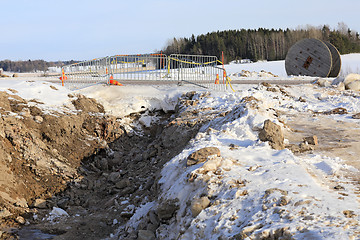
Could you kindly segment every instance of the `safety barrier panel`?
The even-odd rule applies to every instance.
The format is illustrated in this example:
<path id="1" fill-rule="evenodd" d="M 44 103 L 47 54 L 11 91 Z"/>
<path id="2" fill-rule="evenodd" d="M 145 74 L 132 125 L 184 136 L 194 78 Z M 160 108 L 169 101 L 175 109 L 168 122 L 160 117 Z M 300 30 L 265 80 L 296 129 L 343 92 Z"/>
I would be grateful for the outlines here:
<path id="1" fill-rule="evenodd" d="M 225 69 L 219 65 L 220 61 L 214 56 L 174 54 L 167 56 L 164 54 L 143 54 L 139 55 L 118 55 L 86 61 L 69 65 L 63 67 L 61 80 L 65 86 L 71 89 L 77 89 L 96 84 L 112 84 L 127 81 L 172 81 L 179 84 L 190 83 L 201 87 L 219 90 L 226 90 L 230 83 L 230 79 L 227 77 Z"/>
<path id="2" fill-rule="evenodd" d="M 217 65 L 219 62 L 216 56 L 212 56 L 192 55 L 176 54 L 172 54 L 169 58 L 170 65 L 168 65 L 169 71 L 171 74 L 171 78 L 178 80 L 179 83 L 189 83 L 197 85 L 202 87 L 215 89 L 218 90 L 225 90 L 226 86 L 225 78 L 226 74 L 225 70 Z"/>
<path id="3" fill-rule="evenodd" d="M 114 79 L 119 80 L 161 80 L 166 77 L 167 73 L 166 67 L 167 63 L 167 59 L 166 55 L 162 54 L 144 54 L 142 55 L 117 55 L 109 57 L 108 67 L 109 73 Z"/>
<path id="4" fill-rule="evenodd" d="M 109 76 L 107 70 L 107 57 L 77 63 L 65 66 L 62 69 L 62 75 L 60 78 L 65 86 L 71 89 L 78 89 L 89 86 L 101 83 L 108 83 Z"/>

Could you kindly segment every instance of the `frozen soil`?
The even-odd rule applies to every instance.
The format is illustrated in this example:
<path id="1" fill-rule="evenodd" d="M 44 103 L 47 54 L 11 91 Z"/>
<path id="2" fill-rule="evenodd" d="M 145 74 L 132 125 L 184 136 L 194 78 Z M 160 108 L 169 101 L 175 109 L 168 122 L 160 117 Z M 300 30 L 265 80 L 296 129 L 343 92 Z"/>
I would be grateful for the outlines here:
<path id="1" fill-rule="evenodd" d="M 0 134 L 1 147 L 0 152 L 0 205 L 1 209 L 0 214 L 1 238 L 16 238 L 9 228 L 15 228 L 28 223 L 39 210 L 50 208 L 55 205 L 54 196 L 66 189 L 67 184 L 82 176 L 76 170 L 81 166 L 83 159 L 92 155 L 96 149 L 104 148 L 107 141 L 111 141 L 118 136 L 114 117 L 105 116 L 103 108 L 93 100 L 80 96 L 69 95 L 76 110 L 63 113 L 54 111 L 45 113 L 38 107 L 41 103 L 34 100 L 27 101 L 17 96 L 15 90 L 13 94 L 0 91 L 0 111 L 1 115 Z"/>
<path id="2" fill-rule="evenodd" d="M 289 141 L 290 143 L 299 144 L 304 141 L 304 138 L 315 135 L 318 139 L 318 145 L 310 150 L 315 153 L 319 153 L 322 155 L 330 157 L 338 157 L 346 161 L 345 163 L 360 170 L 360 164 L 359 160 L 360 150 L 360 127 L 358 122 L 349 122 L 333 119 L 328 116 L 329 115 L 309 113 L 301 113 L 303 114 L 291 115 L 287 115 L 287 119 L 286 123 L 288 127 L 285 131 L 285 136 Z M 360 184 L 360 176 L 354 172 L 342 173 Z"/>
<path id="3" fill-rule="evenodd" d="M 40 108 L 17 96 L 0 92 L 1 115 L 0 140 L 3 147 L 0 150 L 0 173 L 1 238 L 8 239 L 49 239 L 101 239 L 111 237 L 118 239 L 136 239 L 140 236 L 151 239 L 154 232 L 163 225 L 168 224 L 177 208 L 176 202 L 163 201 L 159 199 L 160 189 L 158 182 L 163 165 L 183 150 L 191 139 L 195 137 L 201 127 L 210 120 L 227 116 L 230 112 L 219 112 L 211 108 L 210 114 L 204 114 L 210 109 L 195 109 L 191 107 L 197 104 L 197 99 L 206 98 L 206 94 L 191 92 L 183 96 L 175 111 L 166 113 L 161 111 L 146 112 L 146 116 L 155 116 L 160 120 L 149 128 L 141 124 L 140 119 L 145 112 L 135 113 L 125 117 L 132 123 L 126 125 L 122 119 L 106 115 L 102 106 L 92 99 L 81 96 L 70 96 L 77 111 L 72 113 L 58 113 L 44 114 Z M 285 137 L 292 144 L 299 144 L 305 137 L 316 135 L 320 143 L 311 150 L 330 156 L 339 156 L 355 167 L 360 169 L 357 159 L 360 152 L 358 140 L 360 132 L 357 122 L 347 122 L 331 119 L 324 113 L 304 112 L 297 115 L 278 111 L 278 116 L 284 116 Z M 159 203 L 156 212 L 152 210 L 148 212 L 146 221 L 140 221 L 137 226 L 125 227 L 128 222 L 134 215 L 135 209 L 153 202 Z M 349 173 L 349 177 L 358 181 L 357 177 Z M 309 154 L 309 151 L 297 154 Z M 271 92 L 273 86 L 268 86 Z"/>
<path id="4" fill-rule="evenodd" d="M 37 107 L 28 107 L 28 102 L 15 95 L 1 93 L 2 101 L 2 126 L 0 139 L 2 143 L 1 154 L 1 190 L 2 224 L 1 239 L 99 239 L 108 237 L 134 214 L 134 209 L 157 198 L 159 189 L 157 184 L 163 164 L 179 153 L 196 134 L 204 120 L 197 119 L 195 112 L 184 112 L 179 117 L 178 111 L 167 113 L 161 111 L 145 113 L 156 117 L 159 121 L 150 128 L 143 126 L 139 121 L 142 113 L 135 113 L 125 117 L 131 125 L 125 124 L 119 119 L 105 114 L 102 106 L 92 99 L 81 96 L 69 96 L 74 98 L 72 104 L 78 109 L 76 113 L 66 114 L 55 112 L 46 115 Z M 197 103 L 191 98 L 197 93 L 193 92 L 188 94 L 179 102 L 178 109 Z M 117 234 L 122 238 L 136 238 L 136 232 L 123 231 Z"/>
<path id="5" fill-rule="evenodd" d="M 284 135 L 288 142 L 287 148 L 292 149 L 289 145 L 298 145 L 304 143 L 305 138 L 316 136 L 318 141 L 316 146 L 310 145 L 310 148 L 303 151 L 293 151 L 297 155 L 304 155 L 313 153 L 334 158 L 338 157 L 343 160 L 348 165 L 360 171 L 360 164 L 359 160 L 360 152 L 360 134 L 359 113 L 352 112 L 348 112 L 346 108 L 337 108 L 333 109 L 329 106 L 328 110 L 324 111 L 313 111 L 311 110 L 293 113 L 282 111 L 278 111 L 278 117 L 284 118 Z M 356 194 L 360 197 L 360 177 L 357 171 L 343 171 L 338 173 L 340 177 L 344 177 L 355 184 L 357 189 Z M 331 96 L 335 95 L 342 96 L 349 96 L 355 98 L 359 97 L 358 92 L 339 91 L 331 88 L 319 88 L 327 96 Z M 298 99 L 293 96 L 287 96 L 292 98 L 296 101 L 306 102 L 306 100 L 301 98 Z M 318 88 L 316 85 L 312 88 Z M 322 100 L 320 96 L 318 100 Z"/>
<path id="6" fill-rule="evenodd" d="M 53 239 L 100 239 L 108 237 L 120 226 L 125 224 L 129 218 L 133 216 L 135 208 L 152 201 L 156 199 L 159 193 L 157 182 L 160 177 L 160 171 L 165 163 L 180 152 L 188 142 L 197 133 L 199 126 L 191 125 L 181 122 L 171 122 L 175 119 L 173 113 L 155 112 L 146 114 L 156 115 L 160 120 L 157 124 L 149 128 L 124 129 L 120 137 L 108 144 L 108 148 L 102 149 L 96 153 L 84 159 L 78 171 L 81 177 L 70 183 L 65 190 L 52 199 L 72 217 L 45 222 L 41 221 L 36 224 L 37 221 L 33 221 L 35 227 L 47 233 L 59 234 Z M 141 113 L 129 115 L 135 125 L 142 114 Z M 118 234 L 125 238 L 132 238 L 127 231 Z"/>

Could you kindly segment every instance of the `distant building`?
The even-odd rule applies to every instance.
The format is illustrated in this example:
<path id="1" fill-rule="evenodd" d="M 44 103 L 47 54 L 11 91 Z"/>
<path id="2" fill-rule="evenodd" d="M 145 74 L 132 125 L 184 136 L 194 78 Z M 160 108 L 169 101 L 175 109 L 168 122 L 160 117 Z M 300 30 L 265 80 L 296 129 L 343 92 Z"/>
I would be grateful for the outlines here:
<path id="1" fill-rule="evenodd" d="M 232 64 L 242 64 L 247 63 L 251 63 L 253 62 L 249 59 L 241 59 L 239 60 L 234 60 L 229 63 Z"/>
<path id="2" fill-rule="evenodd" d="M 0 75 L 4 74 L 3 73 L 3 69 L 1 67 L 0 69 Z"/>

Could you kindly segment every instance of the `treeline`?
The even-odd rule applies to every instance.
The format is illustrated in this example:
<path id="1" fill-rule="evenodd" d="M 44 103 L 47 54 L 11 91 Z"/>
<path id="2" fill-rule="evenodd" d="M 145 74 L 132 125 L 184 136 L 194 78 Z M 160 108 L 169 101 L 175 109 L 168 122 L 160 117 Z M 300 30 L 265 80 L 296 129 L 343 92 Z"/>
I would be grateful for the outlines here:
<path id="1" fill-rule="evenodd" d="M 0 68 L 1 68 L 5 71 L 13 72 L 17 73 L 28 72 L 39 72 L 37 71 L 45 72 L 47 71 L 49 67 L 61 67 L 65 65 L 74 63 L 76 62 L 72 60 L 70 61 L 63 61 L 49 62 L 42 60 L 34 60 L 20 61 L 2 60 L 4 61 L 0 61 Z"/>
<path id="2" fill-rule="evenodd" d="M 332 43 L 337 48 L 341 54 L 353 53 L 360 52 L 360 42 L 359 33 L 351 30 L 346 24 L 341 22 L 336 29 L 332 29 L 327 25 L 317 27 L 307 26 L 296 29 L 267 29 L 263 28 L 255 29 L 247 29 L 220 31 L 203 34 L 196 37 L 193 35 L 189 38 L 175 38 L 169 42 L 162 52 L 168 55 L 175 53 L 201 55 L 211 55 L 216 56 L 221 60 L 221 52 L 224 52 L 224 62 L 227 63 L 233 60 L 248 59 L 253 61 L 264 60 L 284 60 L 290 47 L 298 41 L 305 38 L 315 38 Z M 65 61 L 49 62 L 42 60 L 16 61 L 4 60 L 0 62 L 0 66 L 4 71 L 15 72 L 28 72 L 47 71 L 49 67 L 61 67 L 78 61 Z"/>
<path id="3" fill-rule="evenodd" d="M 221 59 L 221 52 L 224 51 L 224 61 L 227 63 L 233 60 L 250 59 L 254 61 L 263 60 L 284 60 L 290 47 L 298 41 L 305 38 L 316 38 L 322 40 L 331 42 L 338 49 L 341 54 L 360 52 L 360 41 L 358 32 L 353 32 L 343 23 L 339 23 L 337 30 L 331 30 L 329 26 L 325 25 L 320 27 L 307 26 L 302 28 L 291 30 L 292 29 L 281 30 L 260 28 L 256 30 L 246 29 L 222 31 L 213 32 L 197 36 L 192 35 L 190 38 L 174 38 L 165 48 L 163 52 L 167 54 L 178 53 L 202 55 L 213 55 Z"/>

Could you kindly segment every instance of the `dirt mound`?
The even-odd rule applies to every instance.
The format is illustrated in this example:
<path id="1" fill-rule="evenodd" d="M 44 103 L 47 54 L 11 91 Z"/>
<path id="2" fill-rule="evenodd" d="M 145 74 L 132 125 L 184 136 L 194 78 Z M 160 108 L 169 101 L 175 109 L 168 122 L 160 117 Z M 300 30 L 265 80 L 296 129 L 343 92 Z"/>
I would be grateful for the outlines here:
<path id="1" fill-rule="evenodd" d="M 103 107 L 90 99 L 81 96 L 72 102 L 76 108 L 82 111 L 75 115 L 61 115 L 61 117 L 42 115 L 43 120 L 39 127 L 31 129 L 39 136 L 44 146 L 48 146 L 49 158 L 56 159 L 51 149 L 55 149 L 57 155 L 63 157 L 59 161 L 62 165 L 61 173 L 51 172 L 55 179 L 51 183 L 53 187 L 47 189 L 43 188 L 32 195 L 27 202 L 34 207 L 28 211 L 35 214 L 23 214 L 24 221 L 30 222 L 30 227 L 25 227 L 15 233 L 26 238 L 35 237 L 31 232 L 46 234 L 56 239 L 99 239 L 108 237 L 120 227 L 125 224 L 139 206 L 157 199 L 159 189 L 157 184 L 162 167 L 166 162 L 179 153 L 196 134 L 201 125 L 193 116 L 197 115 L 191 111 L 184 111 L 180 119 L 178 113 L 151 112 L 144 112 L 147 116 L 156 117 L 159 121 L 150 128 L 140 126 L 142 113 L 134 113 L 127 117 L 132 119 L 133 125 L 122 125 L 115 119 L 101 114 Z M 118 235 L 130 239 L 137 236 L 135 232 L 124 229 Z M 187 108 L 186 102 L 191 101 L 192 96 L 184 96 L 177 109 Z M 67 211 L 61 216 L 51 213 L 60 211 Z M 99 111 L 90 114 L 86 111 Z M 50 127 L 56 125 L 56 130 Z M 38 166 L 32 165 L 33 170 Z M 155 230 L 158 225 L 154 225 Z"/>
<path id="2" fill-rule="evenodd" d="M 82 95 L 78 95 L 77 98 L 78 99 L 73 100 L 72 103 L 74 105 L 77 110 L 81 110 L 87 112 L 95 112 L 104 113 L 104 107 L 96 102 L 94 99 L 88 98 Z"/>
<path id="3" fill-rule="evenodd" d="M 109 236 L 126 223 L 140 205 L 157 200 L 159 188 L 157 183 L 160 176 L 160 171 L 165 163 L 181 152 L 188 143 L 197 133 L 202 124 L 206 123 L 212 116 L 199 117 L 199 112 L 192 109 L 198 98 L 206 96 L 192 92 L 183 96 L 174 113 L 146 112 L 147 117 L 156 117 L 159 121 L 150 128 L 142 125 L 140 120 L 143 113 L 135 113 L 125 117 L 131 119 L 133 125 L 124 125 L 121 120 L 105 114 L 103 107 L 94 100 L 80 95 L 75 96 L 69 95 L 76 110 L 65 113 L 56 112 L 44 113 L 41 109 L 42 103 L 33 100 L 27 101 L 19 97 L 14 89 L 13 94 L 0 91 L 0 112 L 1 116 L 0 135 L 0 198 L 1 238 L 30 238 L 43 234 L 45 239 L 50 236 L 56 239 L 97 239 Z M 120 228 L 119 237 L 136 238 L 136 231 Z M 9 232 L 8 227 L 22 227 L 20 230 Z M 154 224 L 152 231 L 155 231 L 159 224 Z M 136 228 L 145 230 L 146 226 Z"/>
<path id="4" fill-rule="evenodd" d="M 35 101 L 27 101 L 16 95 L 12 95 L 5 92 L 0 92 L 0 142 L 1 146 L 0 151 L 0 223 L 2 228 L 25 223 L 27 218 L 38 210 L 33 208 L 40 199 L 49 199 L 55 194 L 64 190 L 69 182 L 78 177 L 77 169 L 84 158 L 92 155 L 96 149 L 105 148 L 103 140 L 112 141 L 120 134 L 114 130 L 118 128 L 116 118 L 103 115 L 90 114 L 90 112 L 101 112 L 101 107 L 93 100 L 80 96 L 73 101 L 75 107 L 82 110 L 74 114 L 67 114 L 56 112 L 49 114 L 44 114 L 42 110 L 34 105 Z M 7 233 L 4 232 L 2 238 L 6 238 Z"/>

